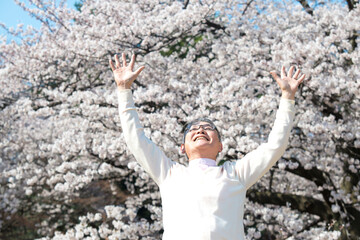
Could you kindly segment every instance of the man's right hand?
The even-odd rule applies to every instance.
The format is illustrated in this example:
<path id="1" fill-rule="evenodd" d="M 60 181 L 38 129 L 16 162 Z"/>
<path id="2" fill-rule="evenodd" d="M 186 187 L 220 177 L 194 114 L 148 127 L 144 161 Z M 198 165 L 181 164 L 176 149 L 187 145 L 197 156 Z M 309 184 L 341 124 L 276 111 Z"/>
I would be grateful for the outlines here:
<path id="1" fill-rule="evenodd" d="M 114 78 L 116 82 L 118 89 L 122 90 L 125 89 L 130 89 L 132 84 L 137 77 L 145 67 L 143 66 L 139 67 L 134 73 L 133 70 L 135 62 L 135 55 L 133 54 L 130 62 L 127 66 L 125 53 L 122 53 L 122 67 L 119 60 L 118 55 L 115 55 L 115 61 L 116 65 L 114 67 L 114 63 L 110 58 L 109 63 L 114 75 Z"/>

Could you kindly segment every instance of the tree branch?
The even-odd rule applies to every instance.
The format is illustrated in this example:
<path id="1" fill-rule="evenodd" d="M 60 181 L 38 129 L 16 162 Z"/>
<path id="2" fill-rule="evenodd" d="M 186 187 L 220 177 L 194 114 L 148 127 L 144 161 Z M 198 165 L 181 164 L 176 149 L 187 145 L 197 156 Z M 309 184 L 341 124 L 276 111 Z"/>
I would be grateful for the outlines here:
<path id="1" fill-rule="evenodd" d="M 347 3 L 349 8 L 349 11 L 353 10 L 356 4 L 358 4 L 358 1 L 354 0 L 346 0 Z"/>
<path id="2" fill-rule="evenodd" d="M 250 201 L 256 202 L 260 204 L 273 204 L 279 206 L 288 206 L 292 209 L 307 213 L 313 214 L 319 216 L 322 220 L 329 221 L 335 218 L 334 214 L 326 203 L 322 201 L 312 198 L 313 197 L 301 196 L 292 194 L 288 194 L 276 192 L 264 191 L 259 192 L 254 189 L 249 189 L 247 192 L 247 196 Z"/>
<path id="3" fill-rule="evenodd" d="M 298 0 L 298 1 L 303 7 L 305 11 L 309 14 L 313 16 L 313 10 L 309 5 L 307 1 L 308 0 Z"/>
<path id="4" fill-rule="evenodd" d="M 186 9 L 189 3 L 189 0 L 185 0 L 184 3 L 183 9 Z"/>

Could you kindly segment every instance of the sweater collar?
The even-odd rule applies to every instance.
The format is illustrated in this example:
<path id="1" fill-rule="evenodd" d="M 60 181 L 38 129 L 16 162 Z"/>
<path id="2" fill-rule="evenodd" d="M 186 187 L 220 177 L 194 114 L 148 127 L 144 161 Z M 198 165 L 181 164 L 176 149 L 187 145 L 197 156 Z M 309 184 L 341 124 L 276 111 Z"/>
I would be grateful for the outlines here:
<path id="1" fill-rule="evenodd" d="M 203 166 L 212 167 L 217 166 L 216 163 L 216 161 L 212 159 L 206 158 L 197 158 L 199 159 L 194 159 L 190 161 L 189 160 L 189 165 L 190 167 L 195 166 Z"/>

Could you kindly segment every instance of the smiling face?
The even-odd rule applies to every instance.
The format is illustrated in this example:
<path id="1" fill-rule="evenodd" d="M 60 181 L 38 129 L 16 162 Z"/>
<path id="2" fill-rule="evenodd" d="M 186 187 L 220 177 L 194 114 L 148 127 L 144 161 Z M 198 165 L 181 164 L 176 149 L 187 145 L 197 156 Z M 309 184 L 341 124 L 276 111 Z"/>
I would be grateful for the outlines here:
<path id="1" fill-rule="evenodd" d="M 184 140 L 184 144 L 181 145 L 181 152 L 186 153 L 190 161 L 197 158 L 208 158 L 216 160 L 217 155 L 222 149 L 222 145 L 220 141 L 218 133 L 214 126 L 205 121 L 201 121 L 196 123 L 192 125 L 186 134 Z"/>

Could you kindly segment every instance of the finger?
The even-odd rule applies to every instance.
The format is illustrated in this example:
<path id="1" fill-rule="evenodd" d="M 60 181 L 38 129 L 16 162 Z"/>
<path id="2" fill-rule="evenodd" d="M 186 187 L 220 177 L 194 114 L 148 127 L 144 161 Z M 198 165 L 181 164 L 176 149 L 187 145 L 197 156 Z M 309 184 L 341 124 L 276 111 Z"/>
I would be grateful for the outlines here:
<path id="1" fill-rule="evenodd" d="M 116 67 L 120 68 L 121 67 L 119 59 L 117 53 L 115 56 Z"/>
<path id="2" fill-rule="evenodd" d="M 285 66 L 283 65 L 281 69 L 281 78 L 285 78 L 286 77 Z"/>
<path id="3" fill-rule="evenodd" d="M 294 68 L 294 66 L 291 66 L 288 72 L 288 75 L 287 76 L 291 78 L 293 74 Z"/>
<path id="4" fill-rule="evenodd" d="M 294 75 L 293 78 L 296 79 L 297 79 L 300 73 L 300 69 L 297 69 L 297 70 Z"/>
<path id="5" fill-rule="evenodd" d="M 304 73 L 299 79 L 298 82 L 298 86 L 303 82 L 306 76 Z"/>
<path id="6" fill-rule="evenodd" d="M 110 58 L 109 60 L 109 63 L 112 70 L 113 72 L 115 69 L 115 67 L 113 62 Z"/>
<path id="7" fill-rule="evenodd" d="M 276 81 L 277 82 L 279 83 L 280 79 L 278 75 L 277 75 L 275 71 L 271 71 L 270 73 L 272 76 Z"/>
<path id="8" fill-rule="evenodd" d="M 136 56 L 137 55 L 133 54 L 129 65 L 131 70 L 133 69 L 135 62 Z"/>
<path id="9" fill-rule="evenodd" d="M 137 77 L 145 67 L 143 66 L 139 67 L 135 72 L 135 76 Z"/>
<path id="10" fill-rule="evenodd" d="M 126 61 L 126 57 L 125 53 L 122 53 L 122 57 L 123 67 L 126 67 L 127 65 Z"/>

